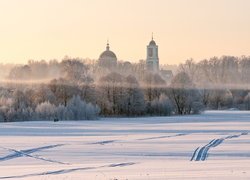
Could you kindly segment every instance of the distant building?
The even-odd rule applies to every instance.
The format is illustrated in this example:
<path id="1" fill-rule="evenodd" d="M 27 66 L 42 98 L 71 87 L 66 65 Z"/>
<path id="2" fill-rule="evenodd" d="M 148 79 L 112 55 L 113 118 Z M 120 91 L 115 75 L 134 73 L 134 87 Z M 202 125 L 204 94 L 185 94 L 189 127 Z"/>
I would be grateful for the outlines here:
<path id="1" fill-rule="evenodd" d="M 158 51 L 158 47 L 155 42 L 153 38 L 153 37 L 152 35 L 152 39 L 147 47 L 147 54 L 146 65 L 146 69 L 149 71 L 158 72 L 159 70 L 159 62 Z"/>
<path id="2" fill-rule="evenodd" d="M 104 67 L 110 69 L 115 68 L 117 65 L 117 58 L 114 52 L 110 51 L 109 41 L 108 43 L 107 41 L 106 51 L 105 51 L 100 55 L 99 60 L 99 66 Z"/>
<path id="3" fill-rule="evenodd" d="M 110 50 L 109 42 L 107 42 L 106 50 L 102 53 L 101 54 L 98 61 L 99 66 L 113 71 L 118 70 L 121 72 L 127 72 L 127 74 L 130 70 L 131 72 L 135 71 L 139 72 L 140 79 L 141 78 L 143 78 L 147 72 L 151 73 L 152 74 L 157 74 L 161 76 L 166 82 L 168 82 L 172 79 L 173 75 L 172 71 L 167 69 L 168 68 L 159 68 L 159 67 L 158 46 L 154 40 L 153 36 L 152 35 L 152 39 L 147 47 L 147 56 L 146 61 L 142 60 L 141 60 L 135 68 L 130 62 L 126 61 L 125 62 L 121 61 L 118 64 L 117 58 L 115 53 Z"/>

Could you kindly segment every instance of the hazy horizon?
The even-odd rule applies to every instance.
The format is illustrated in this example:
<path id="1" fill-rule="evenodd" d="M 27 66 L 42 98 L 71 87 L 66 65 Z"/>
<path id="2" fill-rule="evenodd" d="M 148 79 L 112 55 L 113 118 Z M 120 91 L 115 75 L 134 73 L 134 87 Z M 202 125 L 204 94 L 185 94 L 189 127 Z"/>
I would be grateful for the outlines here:
<path id="1" fill-rule="evenodd" d="M 127 60 L 133 62 L 146 58 L 146 47 L 151 39 L 151 33 L 154 32 L 154 38 L 159 48 L 160 64 L 177 64 L 183 62 L 190 57 L 197 61 L 214 56 L 231 55 L 238 56 L 250 54 L 250 25 L 249 21 L 250 13 L 250 1 L 246 0 L 144 0 L 119 0 L 121 1 L 109 0 L 105 1 L 99 0 L 24 0 L 0 0 L 0 18 L 1 22 L 0 26 L 1 30 L 0 37 L 0 63 L 26 63 L 29 59 L 40 60 L 61 59 L 65 56 L 98 59 L 101 52 L 105 50 L 106 42 L 109 38 L 111 50 L 115 52 L 119 60 Z"/>

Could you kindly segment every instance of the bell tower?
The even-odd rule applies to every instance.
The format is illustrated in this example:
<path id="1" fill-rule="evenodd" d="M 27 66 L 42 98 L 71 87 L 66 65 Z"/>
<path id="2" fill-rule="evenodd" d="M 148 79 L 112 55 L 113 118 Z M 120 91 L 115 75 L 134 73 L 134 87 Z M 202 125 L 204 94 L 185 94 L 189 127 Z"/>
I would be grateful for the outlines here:
<path id="1" fill-rule="evenodd" d="M 146 67 L 148 71 L 152 71 L 155 72 L 159 71 L 159 62 L 158 51 L 158 47 L 155 42 L 154 40 L 153 33 L 152 35 L 152 39 L 147 47 L 147 52 Z"/>

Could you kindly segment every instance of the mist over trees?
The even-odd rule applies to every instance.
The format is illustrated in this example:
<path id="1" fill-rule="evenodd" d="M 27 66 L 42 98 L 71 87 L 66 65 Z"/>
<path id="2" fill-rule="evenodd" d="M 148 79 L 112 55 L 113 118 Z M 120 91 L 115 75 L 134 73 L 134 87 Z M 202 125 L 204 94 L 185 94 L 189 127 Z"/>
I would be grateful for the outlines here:
<path id="1" fill-rule="evenodd" d="M 228 87 L 233 86 L 237 88 L 241 88 L 243 85 L 247 85 L 247 83 L 250 83 L 250 57 L 243 56 L 241 57 L 227 56 L 223 56 L 219 58 L 218 57 L 214 57 L 209 59 L 205 59 L 196 63 L 193 59 L 188 59 L 185 63 L 180 65 L 179 67 L 179 71 L 181 71 L 186 72 L 195 83 L 200 86 L 204 86 L 205 84 L 220 87 L 221 84 L 223 88 L 224 87 L 226 86 Z"/>
<path id="2" fill-rule="evenodd" d="M 25 65 L 11 65 L 8 73 L 4 72 L 5 76 L 5 80 L 0 89 L 0 121 L 7 122 L 14 121 L 37 120 L 73 120 L 96 119 L 100 116 L 165 116 L 174 115 L 195 114 L 207 109 L 226 109 L 235 108 L 243 110 L 250 110 L 250 93 L 248 85 L 250 82 L 250 57 L 241 56 L 243 57 L 224 56 L 219 58 L 215 57 L 197 62 L 191 59 L 180 65 L 172 78 L 167 78 L 160 73 L 156 73 L 148 72 L 145 67 L 142 61 L 138 63 L 132 63 L 119 61 L 116 68 L 111 70 L 99 66 L 94 61 L 65 57 L 62 61 L 52 60 L 48 62 L 44 61 L 30 61 Z"/>
<path id="3" fill-rule="evenodd" d="M 225 56 L 219 57 L 221 58 L 215 57 L 206 59 L 196 63 L 191 59 L 187 60 L 184 64 L 179 65 L 179 71 L 187 73 L 190 78 L 200 91 L 203 105 L 207 108 L 212 109 L 220 109 L 235 108 L 244 110 L 247 109 L 247 96 L 250 91 L 249 89 L 250 77 L 250 57 L 242 56 L 243 57 Z"/>

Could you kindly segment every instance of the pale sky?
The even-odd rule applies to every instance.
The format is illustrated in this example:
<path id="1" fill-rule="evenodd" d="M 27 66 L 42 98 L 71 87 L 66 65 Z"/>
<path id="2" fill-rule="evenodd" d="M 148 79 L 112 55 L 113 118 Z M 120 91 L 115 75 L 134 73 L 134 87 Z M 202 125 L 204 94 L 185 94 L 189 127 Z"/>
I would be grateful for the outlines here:
<path id="1" fill-rule="evenodd" d="M 128 60 L 134 62 L 146 58 L 146 46 L 149 42 L 151 38 L 151 33 L 154 32 L 155 41 L 159 46 L 159 55 L 161 64 L 177 64 L 191 57 L 198 61 L 212 56 L 231 55 L 239 56 L 244 55 L 250 55 L 250 0 L 0 0 L 0 62 L 7 63 L 24 63 L 31 59 L 38 60 L 43 59 L 48 60 L 56 58 L 60 60 L 65 56 L 98 59 L 101 52 L 105 50 L 107 38 L 109 38 L 111 50 L 115 52 L 119 60 Z"/>

